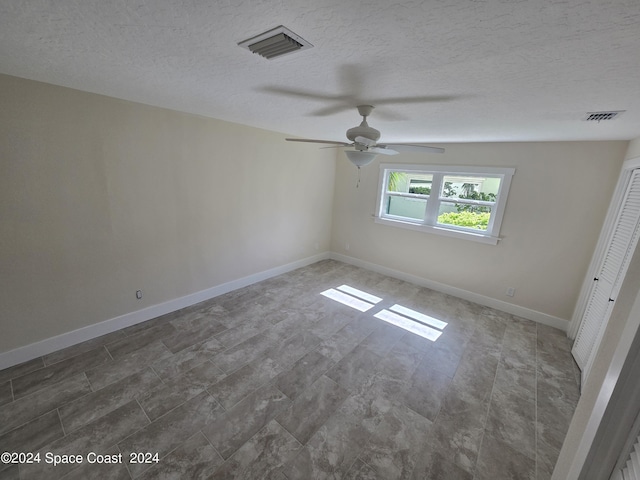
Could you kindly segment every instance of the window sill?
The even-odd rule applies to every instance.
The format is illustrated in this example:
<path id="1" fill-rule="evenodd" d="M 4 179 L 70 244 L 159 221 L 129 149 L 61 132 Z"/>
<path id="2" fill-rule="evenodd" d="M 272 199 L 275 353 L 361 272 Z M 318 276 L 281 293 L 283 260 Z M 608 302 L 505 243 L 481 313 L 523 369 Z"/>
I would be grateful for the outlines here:
<path id="1" fill-rule="evenodd" d="M 440 226 L 435 226 L 413 223 L 406 221 L 385 219 L 385 218 L 374 217 L 374 222 L 385 225 L 402 228 L 445 236 L 455 238 L 463 239 L 491 245 L 496 245 L 500 239 L 499 237 L 494 237 L 487 234 L 477 233 L 447 228 Z"/>

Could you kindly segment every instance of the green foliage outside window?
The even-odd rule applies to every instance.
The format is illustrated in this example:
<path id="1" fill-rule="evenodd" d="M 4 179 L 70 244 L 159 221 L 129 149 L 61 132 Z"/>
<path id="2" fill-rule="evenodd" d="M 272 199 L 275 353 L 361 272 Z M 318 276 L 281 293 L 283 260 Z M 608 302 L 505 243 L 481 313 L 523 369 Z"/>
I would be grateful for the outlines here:
<path id="1" fill-rule="evenodd" d="M 464 196 L 462 195 L 458 198 L 486 201 L 495 202 L 497 196 L 493 193 L 476 192 L 474 191 L 469 194 Z M 456 209 L 460 212 L 466 211 L 479 213 L 486 212 L 490 212 L 490 207 L 464 204 L 456 204 Z"/>
<path id="2" fill-rule="evenodd" d="M 410 187 L 409 189 L 409 193 L 417 194 L 430 195 L 431 189 L 430 187 Z"/>
<path id="3" fill-rule="evenodd" d="M 458 203 L 454 203 L 456 212 L 449 212 L 443 213 L 438 216 L 438 224 L 452 225 L 481 230 L 487 230 L 491 212 L 491 207 Z M 492 202 L 496 202 L 496 194 L 492 193 L 476 192 L 476 185 L 471 183 L 464 183 L 460 188 L 461 192 L 458 192 L 458 188 L 454 186 L 452 182 L 444 182 L 442 193 L 442 197 L 465 199 Z M 408 189 L 408 193 L 426 195 L 430 195 L 431 191 L 431 187 L 425 186 L 415 186 L 407 185 L 408 181 L 407 173 L 402 172 L 390 172 L 388 183 L 388 191 L 402 191 L 403 188 Z"/>
<path id="4" fill-rule="evenodd" d="M 454 225 L 482 230 L 487 230 L 490 216 L 490 212 L 458 211 L 460 212 L 454 212 L 444 213 L 438 216 L 438 223 L 448 225 Z"/>
<path id="5" fill-rule="evenodd" d="M 462 185 L 462 191 L 460 195 L 457 195 L 457 190 L 453 187 L 451 182 L 445 182 L 443 193 L 445 197 L 453 197 L 457 196 L 457 198 L 492 202 L 496 202 L 496 194 L 480 192 L 475 191 L 475 185 L 467 183 Z M 490 207 L 465 204 L 455 204 L 456 208 L 458 212 L 461 212 L 490 213 Z"/>
<path id="6" fill-rule="evenodd" d="M 446 197 L 453 197 L 457 196 L 457 193 L 456 189 L 452 186 L 452 182 L 445 182 L 444 185 L 443 192 L 443 196 Z"/>
<path id="7" fill-rule="evenodd" d="M 400 191 L 400 185 L 405 182 L 407 177 L 406 173 L 400 172 L 390 172 L 389 176 L 388 185 L 388 191 Z"/>

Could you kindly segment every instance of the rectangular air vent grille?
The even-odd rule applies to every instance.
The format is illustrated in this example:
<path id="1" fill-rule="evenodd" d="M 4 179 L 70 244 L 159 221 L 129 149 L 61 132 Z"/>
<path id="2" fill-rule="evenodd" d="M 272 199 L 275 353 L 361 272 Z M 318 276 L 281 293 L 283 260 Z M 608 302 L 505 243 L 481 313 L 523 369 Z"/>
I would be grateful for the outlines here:
<path id="1" fill-rule="evenodd" d="M 276 58 L 294 52 L 313 47 L 314 46 L 282 25 L 264 33 L 239 43 L 238 45 L 262 56 L 268 59 Z"/>
<path id="2" fill-rule="evenodd" d="M 584 118 L 585 121 L 596 121 L 598 122 L 608 120 L 612 120 L 625 111 L 623 110 L 621 111 L 612 111 L 592 112 L 588 112 Z"/>

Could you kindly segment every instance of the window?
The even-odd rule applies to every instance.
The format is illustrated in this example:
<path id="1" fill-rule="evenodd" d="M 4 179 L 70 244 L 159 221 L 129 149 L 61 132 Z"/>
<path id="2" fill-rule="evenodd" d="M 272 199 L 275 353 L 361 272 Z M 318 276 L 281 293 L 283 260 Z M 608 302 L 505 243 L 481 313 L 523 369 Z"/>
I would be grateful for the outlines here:
<path id="1" fill-rule="evenodd" d="M 499 239 L 498 235 L 510 184 L 515 168 L 438 166 L 382 164 L 380 174 L 380 193 L 377 207 L 376 222 L 385 224 L 474 240 L 495 245 Z"/>

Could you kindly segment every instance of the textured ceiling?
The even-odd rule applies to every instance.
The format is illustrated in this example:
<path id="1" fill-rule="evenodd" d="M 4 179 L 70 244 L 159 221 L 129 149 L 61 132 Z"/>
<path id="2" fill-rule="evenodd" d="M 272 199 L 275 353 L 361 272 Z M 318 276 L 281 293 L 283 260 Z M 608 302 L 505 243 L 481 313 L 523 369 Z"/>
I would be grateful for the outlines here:
<path id="1" fill-rule="evenodd" d="M 359 102 L 377 105 L 368 123 L 382 131 L 382 141 L 445 142 L 632 139 L 640 136 L 640 0 L 565 0 L 561 1 L 471 0 L 406 1 L 372 0 L 250 0 L 0 0 L 0 72 L 7 74 L 306 137 L 344 141 L 346 129 L 360 123 L 355 107 Z M 270 61 L 239 47 L 236 43 L 282 24 L 312 43 L 315 47 Z M 615 120 L 598 123 L 581 121 L 586 111 L 627 110 Z"/>

